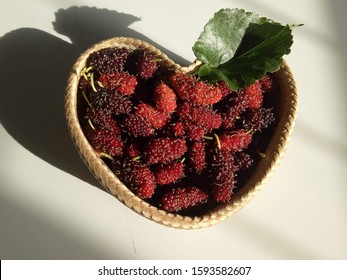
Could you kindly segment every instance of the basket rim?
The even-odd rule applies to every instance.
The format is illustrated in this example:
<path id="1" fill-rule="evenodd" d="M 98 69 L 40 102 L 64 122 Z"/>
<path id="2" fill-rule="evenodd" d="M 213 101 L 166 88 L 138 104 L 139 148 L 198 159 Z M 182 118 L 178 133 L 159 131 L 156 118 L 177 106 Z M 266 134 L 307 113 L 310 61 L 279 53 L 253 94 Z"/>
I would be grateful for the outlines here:
<path id="1" fill-rule="evenodd" d="M 253 174 L 249 180 L 249 185 L 246 191 L 239 191 L 233 196 L 232 200 L 219 206 L 207 213 L 201 216 L 186 216 L 170 213 L 156 207 L 139 198 L 128 189 L 108 167 L 93 149 L 84 135 L 78 118 L 77 107 L 77 88 L 82 69 L 85 67 L 86 60 L 91 53 L 105 48 L 113 48 L 126 47 L 132 49 L 143 49 L 153 52 L 162 59 L 165 65 L 176 71 L 189 72 L 196 68 L 200 62 L 195 61 L 187 67 L 183 67 L 176 63 L 154 46 L 142 40 L 129 37 L 115 37 L 98 42 L 86 50 L 78 57 L 73 66 L 67 82 L 65 101 L 65 117 L 68 129 L 78 152 L 83 161 L 105 189 L 125 205 L 139 214 L 151 220 L 166 226 L 175 228 L 188 229 L 204 228 L 221 222 L 233 215 L 251 201 L 254 197 L 265 185 L 277 167 L 286 150 L 287 145 L 293 130 L 296 118 L 298 97 L 296 84 L 290 68 L 284 59 L 280 69 L 275 73 L 281 78 L 281 85 L 287 92 L 285 99 L 286 104 L 282 123 L 278 124 L 271 142 L 269 146 L 277 146 L 271 153 L 271 158 L 266 159 L 264 164 L 265 168 L 261 173 L 256 176 Z"/>

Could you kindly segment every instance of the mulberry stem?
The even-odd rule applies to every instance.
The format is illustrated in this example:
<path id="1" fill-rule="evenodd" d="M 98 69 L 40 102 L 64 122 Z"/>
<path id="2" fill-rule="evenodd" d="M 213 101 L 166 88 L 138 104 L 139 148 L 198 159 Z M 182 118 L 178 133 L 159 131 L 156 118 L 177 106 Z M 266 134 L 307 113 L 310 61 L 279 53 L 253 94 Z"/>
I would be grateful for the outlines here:
<path id="1" fill-rule="evenodd" d="M 82 90 L 82 94 L 89 107 L 92 108 L 92 105 L 87 96 L 85 92 L 83 91 Z"/>
<path id="2" fill-rule="evenodd" d="M 90 78 L 91 86 L 94 92 L 97 92 L 96 87 L 95 89 L 94 78 L 94 73 L 91 73 Z"/>
<path id="3" fill-rule="evenodd" d="M 217 134 L 214 134 L 214 136 L 217 142 L 218 149 L 221 149 L 221 145 L 220 140 Z"/>

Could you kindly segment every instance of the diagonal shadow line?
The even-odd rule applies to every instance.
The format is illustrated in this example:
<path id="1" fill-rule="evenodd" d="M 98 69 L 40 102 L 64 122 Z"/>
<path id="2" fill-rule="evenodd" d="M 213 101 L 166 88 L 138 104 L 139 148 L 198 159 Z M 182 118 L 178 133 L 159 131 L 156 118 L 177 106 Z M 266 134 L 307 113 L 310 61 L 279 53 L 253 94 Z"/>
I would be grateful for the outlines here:
<path id="1" fill-rule="evenodd" d="M 160 48 L 172 58 L 183 65 L 188 62 L 153 42 L 141 34 L 129 28 L 132 23 L 141 19 L 134 16 L 105 9 L 72 6 L 71 8 L 58 10 L 55 15 L 55 21 L 53 25 L 56 31 L 71 38 L 71 44 L 40 30 L 29 28 L 24 28 L 12 31 L 0 38 L 0 81 L 1 85 L 0 98 L 0 121 L 9 134 L 24 147 L 37 156 L 54 166 L 83 180 L 92 185 L 100 187 L 98 183 L 85 166 L 75 150 L 66 127 L 64 116 L 64 99 L 66 83 L 70 70 L 75 60 L 84 49 L 100 40 L 115 36 L 135 37 L 146 41 Z"/>
<path id="2" fill-rule="evenodd" d="M 303 259 L 320 259 L 321 256 L 316 255 L 307 248 L 303 247 L 303 246 L 287 236 L 282 235 L 277 233 L 274 229 L 269 228 L 263 224 L 259 221 L 247 219 L 238 224 L 237 230 L 243 232 L 246 237 L 253 242 L 254 247 L 260 251 L 264 251 L 271 252 L 271 254 L 275 256 L 276 259 Z"/>
<path id="3" fill-rule="evenodd" d="M 135 257 L 128 248 L 132 248 L 129 240 L 121 240 L 121 235 L 113 237 L 118 241 L 108 245 L 103 244 L 94 236 L 89 232 L 83 232 L 83 229 L 77 226 L 73 227 L 56 220 L 47 219 L 41 214 L 36 213 L 35 209 L 21 205 L 6 196 L 0 196 L 0 218 L 1 222 L 0 239 L 0 259 L 5 260 L 69 260 L 80 259 L 84 260 L 109 259 L 131 259 Z M 85 217 L 85 223 L 90 224 L 88 217 Z"/>

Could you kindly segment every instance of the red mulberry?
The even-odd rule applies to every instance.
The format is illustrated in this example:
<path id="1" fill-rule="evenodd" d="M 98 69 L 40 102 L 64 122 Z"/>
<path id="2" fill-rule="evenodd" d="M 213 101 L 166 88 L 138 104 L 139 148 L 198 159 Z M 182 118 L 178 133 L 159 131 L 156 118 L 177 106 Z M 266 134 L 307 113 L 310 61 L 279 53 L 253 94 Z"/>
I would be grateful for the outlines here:
<path id="1" fill-rule="evenodd" d="M 263 93 L 259 81 L 256 81 L 256 82 L 248 86 L 244 89 L 245 93 L 249 98 L 249 100 L 248 107 L 252 109 L 257 109 L 261 107 L 263 102 Z"/>
<path id="2" fill-rule="evenodd" d="M 175 182 L 183 177 L 184 177 L 184 164 L 181 162 L 173 162 L 166 165 L 162 165 L 156 166 L 154 170 L 154 174 L 156 181 L 157 185 L 167 185 Z"/>
<path id="3" fill-rule="evenodd" d="M 92 146 L 95 150 L 98 153 L 102 156 L 104 154 L 112 157 L 121 155 L 123 151 L 124 144 L 120 136 L 121 135 L 116 134 L 111 131 L 104 129 L 98 129 L 94 130 L 90 128 L 87 128 L 85 132 L 86 132 L 87 139 L 89 140 Z"/>
<path id="4" fill-rule="evenodd" d="M 237 130 L 230 132 L 226 132 L 220 135 L 216 136 L 217 145 L 220 150 L 226 150 L 232 152 L 236 152 L 241 151 L 247 148 L 251 142 L 252 138 L 252 134 L 243 130 Z"/>
<path id="5" fill-rule="evenodd" d="M 165 112 L 169 114 L 173 113 L 176 109 L 177 105 L 176 100 L 176 95 L 174 91 L 167 85 L 161 82 L 158 86 L 157 85 L 153 94 L 153 98 L 157 108 L 160 110 Z"/>
<path id="6" fill-rule="evenodd" d="M 141 103 L 136 106 L 136 109 L 134 113 L 136 116 L 141 117 L 147 121 L 153 128 L 158 129 L 162 128 L 163 127 L 167 124 L 170 119 L 170 115 L 168 115 L 152 106 L 145 103 Z"/>
<path id="7" fill-rule="evenodd" d="M 114 72 L 112 73 L 104 73 L 100 76 L 99 81 L 102 85 L 104 87 L 108 89 L 117 91 L 119 94 L 124 95 L 130 95 L 134 93 L 137 83 L 136 77 L 125 72 Z"/>
<path id="8" fill-rule="evenodd" d="M 171 76 L 170 79 L 173 87 L 178 94 L 181 98 L 181 99 L 189 101 L 197 105 L 209 105 L 214 104 L 221 100 L 222 96 L 221 90 L 216 86 L 207 83 L 201 80 L 197 80 L 195 77 L 184 74 L 178 72 Z"/>
<path id="9" fill-rule="evenodd" d="M 125 181 L 125 182 L 130 188 L 134 193 L 134 194 L 143 199 L 147 199 L 153 196 L 156 188 L 155 177 L 151 171 L 146 165 L 136 161 L 126 160 L 122 163 L 116 163 L 112 168 L 115 174 L 119 174 L 120 178 Z"/>
<path id="10" fill-rule="evenodd" d="M 128 114 L 130 115 L 125 116 L 124 120 L 121 123 L 121 125 L 126 132 L 130 135 L 136 137 L 146 137 L 154 135 L 155 129 L 143 118 L 132 114 Z"/>
<path id="11" fill-rule="evenodd" d="M 186 102 L 180 104 L 177 109 L 177 114 L 182 121 L 190 122 L 198 126 L 205 127 L 208 131 L 219 128 L 222 122 L 222 119 L 220 115 L 212 110 L 210 107 L 205 107 L 194 105 L 190 103 Z"/>
<path id="12" fill-rule="evenodd" d="M 181 187 L 179 188 L 173 189 L 169 192 L 165 194 L 161 200 L 160 205 L 163 210 L 170 212 L 176 212 L 189 209 L 189 208 L 206 203 L 208 198 L 208 194 L 196 187 Z"/>
<path id="13" fill-rule="evenodd" d="M 159 138 L 153 139 L 149 141 L 145 148 L 145 158 L 147 163 L 150 164 L 162 163 L 164 164 L 169 163 L 176 159 L 180 158 L 187 150 L 186 141 L 180 138 L 177 139 L 165 137 L 166 138 Z"/>
<path id="14" fill-rule="evenodd" d="M 201 141 L 197 142 L 193 142 L 189 148 L 188 151 L 188 161 L 191 165 L 193 170 L 197 173 L 201 173 L 206 167 L 207 164 L 206 159 L 206 150 L 205 143 Z"/>

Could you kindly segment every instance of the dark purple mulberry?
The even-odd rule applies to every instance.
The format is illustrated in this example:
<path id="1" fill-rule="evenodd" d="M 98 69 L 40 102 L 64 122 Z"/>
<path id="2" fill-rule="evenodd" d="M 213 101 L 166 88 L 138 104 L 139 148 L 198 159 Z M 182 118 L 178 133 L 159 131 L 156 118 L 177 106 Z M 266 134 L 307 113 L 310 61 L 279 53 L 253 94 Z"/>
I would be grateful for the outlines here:
<path id="1" fill-rule="evenodd" d="M 228 151 L 224 150 L 219 150 L 213 155 L 211 173 L 212 171 L 212 191 L 213 197 L 216 202 L 226 202 L 230 200 L 232 196 L 235 183 L 235 178 L 234 174 L 235 166 L 234 168 L 233 158 L 232 154 Z"/>
<path id="2" fill-rule="evenodd" d="M 94 125 L 99 126 L 106 129 L 111 131 L 117 134 L 121 134 L 121 129 L 117 123 L 112 117 L 111 115 L 106 113 L 105 111 L 95 108 L 88 108 L 86 114 L 86 118 L 91 120 Z"/>
<path id="3" fill-rule="evenodd" d="M 128 114 L 124 119 L 121 124 L 121 125 L 126 132 L 130 135 L 136 137 L 144 137 L 153 136 L 155 131 L 153 127 L 143 118 L 133 114 Z"/>
<path id="4" fill-rule="evenodd" d="M 238 152 L 234 154 L 234 165 L 235 171 L 242 171 L 247 169 L 253 165 L 254 161 L 252 157 L 247 153 L 243 152 Z"/>
<path id="5" fill-rule="evenodd" d="M 158 68 L 158 65 L 156 57 L 151 53 L 149 52 L 142 52 L 144 53 L 140 54 L 138 59 L 137 64 L 138 73 L 139 77 L 145 80 L 146 80 L 152 77 Z"/>
<path id="6" fill-rule="evenodd" d="M 118 115 L 123 114 L 128 114 L 132 109 L 132 103 L 128 97 L 109 90 L 103 89 L 102 89 L 95 93 L 91 91 L 90 98 L 91 104 L 93 108 L 96 108 L 105 111 L 105 113 L 110 114 Z"/>
<path id="7" fill-rule="evenodd" d="M 91 66 L 95 70 L 101 73 L 111 73 L 117 71 L 119 72 L 124 70 L 125 65 L 128 57 L 131 51 L 125 48 L 106 48 L 93 53 L 89 57 L 87 61 L 87 68 Z"/>
<path id="8" fill-rule="evenodd" d="M 149 167 L 137 161 L 130 160 L 126 158 L 123 162 L 115 161 L 111 167 L 115 174 L 117 174 L 123 180 L 137 196 L 143 199 L 148 199 L 154 194 L 156 187 L 155 177 Z"/>
<path id="9" fill-rule="evenodd" d="M 222 127 L 226 129 L 230 129 L 234 128 L 236 120 L 240 117 L 241 114 L 248 108 L 249 100 L 249 96 L 245 94 L 244 90 L 240 90 L 234 98 L 230 99 L 230 102 L 226 105 L 226 109 L 224 111 L 223 109 L 222 118 L 223 120 Z"/>
<path id="10" fill-rule="evenodd" d="M 261 130 L 268 127 L 275 119 L 272 108 L 262 108 L 258 109 L 250 109 L 245 115 L 243 123 L 244 125 L 245 130 L 252 130 L 253 133 Z"/>

